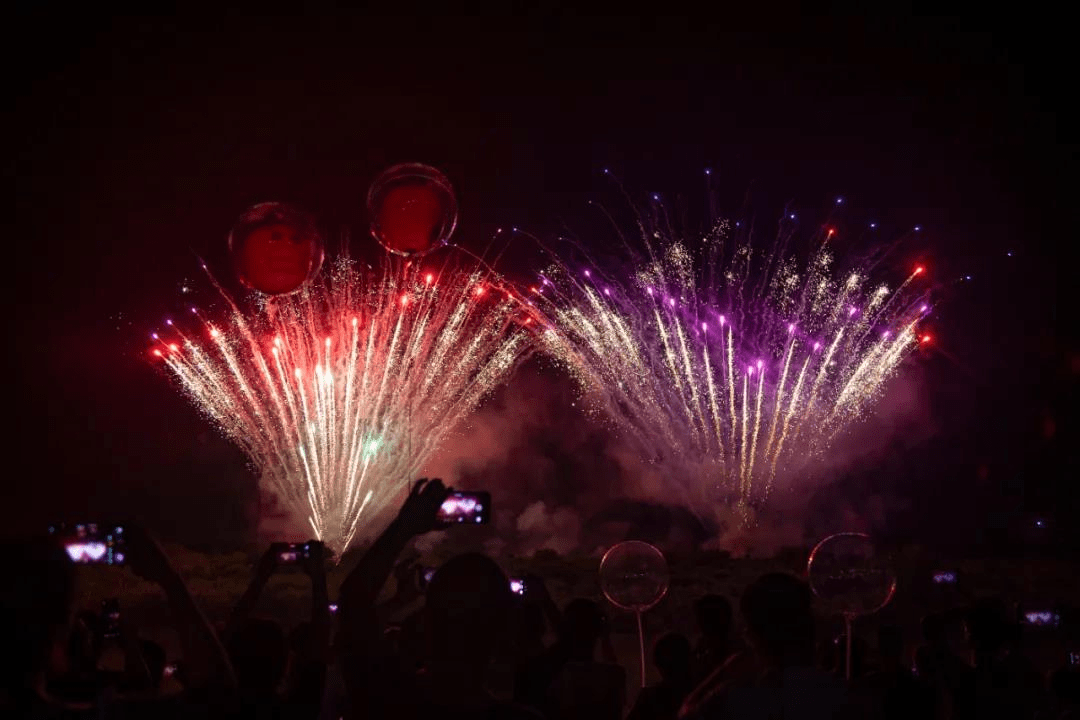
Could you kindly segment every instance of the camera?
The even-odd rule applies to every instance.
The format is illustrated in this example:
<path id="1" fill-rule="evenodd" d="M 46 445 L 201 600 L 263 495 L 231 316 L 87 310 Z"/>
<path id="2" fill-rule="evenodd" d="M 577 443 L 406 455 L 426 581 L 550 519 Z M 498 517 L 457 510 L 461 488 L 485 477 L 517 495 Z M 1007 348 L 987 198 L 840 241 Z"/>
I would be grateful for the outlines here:
<path id="1" fill-rule="evenodd" d="M 49 534 L 57 538 L 71 561 L 78 564 L 124 565 L 126 560 L 126 539 L 123 525 L 107 525 L 96 523 L 83 523 L 72 525 L 59 523 L 49 526 Z"/>
<path id="2" fill-rule="evenodd" d="M 311 544 L 310 541 L 305 543 L 280 543 L 278 546 L 278 561 L 283 564 L 298 564 L 310 557 Z"/>
<path id="3" fill-rule="evenodd" d="M 934 584 L 949 585 L 956 584 L 959 576 L 958 572 L 954 570 L 941 570 L 934 573 L 932 577 Z"/>
<path id="4" fill-rule="evenodd" d="M 1023 613 L 1021 623 L 1031 626 L 1038 627 L 1057 628 L 1060 623 L 1060 614 L 1052 610 L 1036 610 L 1034 611 L 1027 611 Z"/>
<path id="5" fill-rule="evenodd" d="M 437 513 L 436 520 L 439 525 L 444 527 L 456 524 L 485 524 L 489 522 L 490 516 L 490 492 L 452 492 L 443 503 Z"/>
<path id="6" fill-rule="evenodd" d="M 421 592 L 425 591 L 427 587 L 430 583 L 437 569 L 434 567 L 420 567 L 416 569 L 417 575 L 416 581 L 417 587 Z"/>

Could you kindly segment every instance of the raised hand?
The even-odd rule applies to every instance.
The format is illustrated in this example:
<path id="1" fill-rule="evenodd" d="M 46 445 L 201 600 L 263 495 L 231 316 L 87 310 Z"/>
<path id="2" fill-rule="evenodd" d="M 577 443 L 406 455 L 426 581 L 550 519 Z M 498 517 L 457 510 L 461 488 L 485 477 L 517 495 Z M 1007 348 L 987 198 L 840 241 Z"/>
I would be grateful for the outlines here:
<path id="1" fill-rule="evenodd" d="M 282 552 L 288 548 L 288 544 L 275 542 L 270 544 L 266 551 L 261 555 L 255 566 L 255 576 L 264 579 L 269 578 L 276 570 L 280 563 L 280 556 Z"/>
<path id="2" fill-rule="evenodd" d="M 396 582 L 396 589 L 395 600 L 402 604 L 409 604 L 421 595 L 418 579 L 419 575 L 422 571 L 422 567 L 416 562 L 414 557 L 398 563 L 394 569 L 394 575 Z"/>
<path id="3" fill-rule="evenodd" d="M 321 541 L 316 540 L 312 540 L 307 543 L 308 547 L 308 552 L 302 563 L 302 567 L 304 571 L 309 577 L 316 578 L 324 576 L 326 571 L 325 564 L 327 554 L 325 546 Z"/>
<path id="4" fill-rule="evenodd" d="M 174 579 L 175 573 L 162 547 L 152 535 L 139 525 L 129 524 L 125 526 L 127 536 L 127 557 L 130 568 L 138 575 L 151 582 L 162 584 Z"/>
<path id="5" fill-rule="evenodd" d="M 438 510 L 452 490 L 446 487 L 440 479 L 420 479 L 420 480 L 414 485 L 397 516 L 396 523 L 405 534 L 410 537 L 428 532 L 437 528 L 436 518 Z"/>

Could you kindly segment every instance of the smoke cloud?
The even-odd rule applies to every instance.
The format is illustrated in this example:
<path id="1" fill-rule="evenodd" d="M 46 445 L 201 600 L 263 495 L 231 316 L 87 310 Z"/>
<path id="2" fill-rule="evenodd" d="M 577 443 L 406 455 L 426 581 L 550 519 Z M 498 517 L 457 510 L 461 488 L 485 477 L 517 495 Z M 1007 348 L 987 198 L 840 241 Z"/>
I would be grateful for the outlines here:
<path id="1" fill-rule="evenodd" d="M 747 526 L 737 511 L 722 503 L 705 503 L 678 493 L 662 465 L 645 463 L 629 441 L 603 419 L 589 414 L 572 380 L 541 358 L 527 364 L 451 437 L 426 474 L 443 478 L 457 488 L 491 491 L 496 511 L 484 545 L 493 554 L 530 554 L 544 547 L 562 553 L 597 553 L 610 544 L 626 538 L 644 539 L 672 550 L 700 547 L 726 550 L 738 555 L 770 555 L 788 546 L 805 547 L 831 532 L 882 529 L 894 515 L 910 510 L 900 485 L 908 476 L 907 451 L 937 431 L 925 399 L 926 382 L 918 368 L 907 366 L 889 383 L 876 409 L 836 441 L 828 452 L 806 463 L 797 474 L 778 479 L 768 503 L 755 511 L 754 524 Z M 453 532 L 433 534 L 424 544 L 426 550 L 453 540 Z"/>

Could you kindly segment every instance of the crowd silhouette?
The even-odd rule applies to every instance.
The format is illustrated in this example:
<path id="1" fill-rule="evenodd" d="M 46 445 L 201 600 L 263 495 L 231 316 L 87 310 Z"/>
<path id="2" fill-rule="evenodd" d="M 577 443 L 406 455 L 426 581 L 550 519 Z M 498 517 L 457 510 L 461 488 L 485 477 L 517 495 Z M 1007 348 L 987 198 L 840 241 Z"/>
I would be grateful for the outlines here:
<path id="1" fill-rule="evenodd" d="M 72 564 L 54 538 L 28 539 L 10 545 L 2 581 L 4 642 L 0 716 L 18 718 L 416 718 L 658 720 L 891 718 L 1055 720 L 1080 717 L 1080 693 L 1075 653 L 1049 676 L 1037 670 L 1020 643 L 1019 626 L 1003 602 L 987 598 L 967 607 L 924 614 L 918 648 L 909 647 L 903 627 L 879 624 L 872 646 L 853 637 L 850 680 L 844 676 L 846 643 L 822 636 L 809 585 L 795 575 L 772 572 L 759 577 L 733 602 L 720 594 L 700 597 L 693 604 L 697 638 L 667 631 L 656 638 L 650 658 L 660 680 L 627 695 L 627 671 L 618 663 L 604 606 L 591 598 L 577 598 L 558 608 L 541 577 L 526 576 L 523 595 L 512 593 L 508 576 L 493 559 L 477 552 L 458 555 L 442 565 L 422 588 L 413 565 L 400 558 L 412 539 L 435 528 L 435 514 L 449 490 L 437 479 L 415 485 L 394 520 L 364 553 L 337 591 L 336 615 L 329 604 L 324 549 L 313 541 L 300 565 L 311 581 L 311 614 L 288 629 L 277 620 L 253 616 L 257 600 L 278 565 L 282 548 L 272 545 L 256 565 L 252 580 L 227 621 L 215 626 L 207 620 L 159 544 L 143 530 L 129 528 L 129 564 L 133 571 L 163 590 L 182 648 L 182 659 L 171 664 L 162 646 L 139 636 L 138 630 L 108 612 L 76 612 Z M 394 575 L 397 593 L 380 604 L 380 592 Z"/>

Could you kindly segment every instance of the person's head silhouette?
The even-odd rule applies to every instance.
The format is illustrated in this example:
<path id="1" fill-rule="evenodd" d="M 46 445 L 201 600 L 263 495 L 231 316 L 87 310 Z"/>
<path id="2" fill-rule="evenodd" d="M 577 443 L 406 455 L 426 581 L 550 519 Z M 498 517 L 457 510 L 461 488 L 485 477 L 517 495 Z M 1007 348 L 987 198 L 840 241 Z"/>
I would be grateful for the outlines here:
<path id="1" fill-rule="evenodd" d="M 505 629 L 512 601 L 508 578 L 493 560 L 481 554 L 471 553 L 457 556 L 441 566 L 432 579 L 427 589 L 424 617 L 430 659 L 439 664 L 452 663 L 476 670 L 482 670 L 490 660 Z"/>
<path id="2" fill-rule="evenodd" d="M 542 608 L 536 603 L 527 601 L 516 603 L 514 615 L 515 643 L 515 651 L 521 655 L 526 656 L 538 653 L 543 649 L 543 640 L 546 628 Z"/>
<path id="3" fill-rule="evenodd" d="M 769 573 L 760 577 L 745 590 L 740 601 L 740 609 L 746 623 L 751 642 L 767 663 L 774 665 L 802 664 L 811 662 L 814 649 L 814 619 L 812 613 L 812 598 L 809 586 L 800 579 L 785 573 Z"/>
<path id="4" fill-rule="evenodd" d="M 944 650 L 946 647 L 946 628 L 944 617 L 941 613 L 930 613 L 923 618 L 921 622 L 921 630 L 924 641 L 926 645 L 936 650 Z"/>
<path id="5" fill-rule="evenodd" d="M 600 606 L 594 601 L 582 598 L 578 598 L 571 601 L 564 610 L 559 630 L 559 642 L 574 659 L 591 660 L 596 644 L 604 631 L 605 618 Z"/>
<path id="6" fill-rule="evenodd" d="M 74 579 L 69 559 L 60 547 L 46 539 L 9 542 L 6 547 L 7 560 L 0 584 L 0 604 L 5 610 L 0 616 L 0 637 L 4 638 L 0 671 L 0 683 L 10 689 L 30 687 L 50 669 L 63 670 L 65 666 Z"/>
<path id="7" fill-rule="evenodd" d="M 711 645 L 724 645 L 728 643 L 733 621 L 733 610 L 730 602 L 725 596 L 714 594 L 707 594 L 698 599 L 693 606 L 699 629 L 706 641 Z"/>
<path id="8" fill-rule="evenodd" d="M 904 643 L 903 633 L 898 626 L 891 624 L 883 624 L 878 628 L 877 639 L 877 647 L 878 655 L 883 665 L 890 667 L 903 665 Z"/>
<path id="9" fill-rule="evenodd" d="M 233 632 L 227 643 L 229 655 L 233 665 L 239 687 L 244 690 L 261 694 L 274 693 L 281 681 L 286 668 L 287 656 L 287 647 L 285 635 L 281 626 L 274 621 L 262 619 L 253 619 L 247 621 Z"/>
<path id="10" fill-rule="evenodd" d="M 690 672 L 691 644 L 684 635 L 675 633 L 668 633 L 659 638 L 654 646 L 653 655 L 653 661 L 665 682 L 681 685 L 689 682 Z"/>

